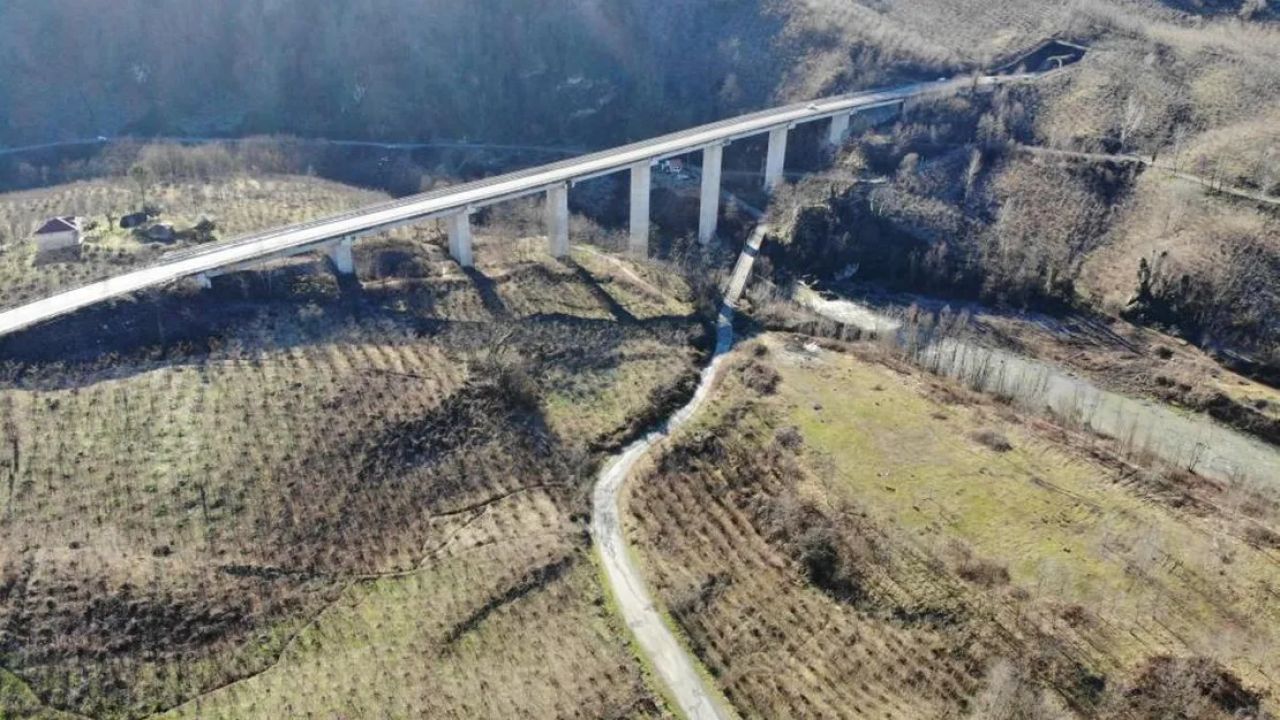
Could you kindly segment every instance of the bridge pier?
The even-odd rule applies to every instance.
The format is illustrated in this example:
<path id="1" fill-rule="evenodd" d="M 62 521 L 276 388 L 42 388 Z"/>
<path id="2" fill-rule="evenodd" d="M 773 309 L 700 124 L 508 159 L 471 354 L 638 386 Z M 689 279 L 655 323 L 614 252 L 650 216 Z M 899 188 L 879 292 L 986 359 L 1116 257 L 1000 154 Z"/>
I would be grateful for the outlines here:
<path id="1" fill-rule="evenodd" d="M 212 289 L 212 279 L 208 273 L 200 273 L 193 277 L 198 287 L 204 290 Z"/>
<path id="2" fill-rule="evenodd" d="M 631 167 L 630 174 L 630 233 L 629 250 L 631 254 L 647 258 L 650 230 L 651 163 L 647 160 Z"/>
<path id="3" fill-rule="evenodd" d="M 700 202 L 699 242 L 705 245 L 715 237 L 717 230 L 720 205 L 722 165 L 724 145 L 716 144 L 704 148 L 703 155 Z"/>
<path id="4" fill-rule="evenodd" d="M 547 222 L 550 254 L 556 258 L 562 258 L 567 256 L 570 250 L 569 223 L 568 188 L 567 183 L 547 188 Z"/>
<path id="5" fill-rule="evenodd" d="M 351 275 L 355 273 L 355 266 L 352 247 L 354 243 L 354 238 L 342 238 L 328 246 L 327 251 L 329 257 L 333 263 L 337 272 L 343 275 Z"/>
<path id="6" fill-rule="evenodd" d="M 472 244 L 472 231 L 470 221 L 470 212 L 465 210 L 448 216 L 447 221 L 450 254 L 457 263 L 466 269 L 474 266 L 474 260 Z"/>
<path id="7" fill-rule="evenodd" d="M 828 145 L 833 148 L 838 148 L 842 146 L 846 139 L 850 128 L 851 115 L 845 114 L 832 116 L 828 139 Z"/>
<path id="8" fill-rule="evenodd" d="M 768 149 L 765 170 L 764 187 L 766 191 L 771 192 L 775 190 L 781 182 L 785 168 L 785 161 L 789 128 L 783 127 L 770 130 Z"/>

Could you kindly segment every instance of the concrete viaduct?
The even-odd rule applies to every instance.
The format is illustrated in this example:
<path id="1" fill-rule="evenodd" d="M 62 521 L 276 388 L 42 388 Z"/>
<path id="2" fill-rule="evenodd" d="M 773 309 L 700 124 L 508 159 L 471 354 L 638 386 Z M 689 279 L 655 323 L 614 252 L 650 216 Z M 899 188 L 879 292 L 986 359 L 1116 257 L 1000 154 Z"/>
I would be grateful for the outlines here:
<path id="1" fill-rule="evenodd" d="M 881 108 L 900 109 L 909 100 L 948 95 L 967 90 L 977 91 L 1040 78 L 1042 73 L 1019 73 L 1003 75 L 963 77 L 851 94 L 771 109 L 564 161 L 512 173 L 167 255 L 159 263 L 70 290 L 0 313 L 1 336 L 107 300 L 193 276 L 206 284 L 211 276 L 239 270 L 265 261 L 324 248 L 340 273 L 354 273 L 352 244 L 361 237 L 432 219 L 447 221 L 450 254 L 461 266 L 473 265 L 471 214 L 485 206 L 533 195 L 546 195 L 549 250 L 556 257 L 567 255 L 570 248 L 568 190 L 574 183 L 623 171 L 630 174 L 630 252 L 646 256 L 650 234 L 651 168 L 662 159 L 698 152 L 702 153 L 702 167 L 699 239 L 705 243 L 716 234 L 720 207 L 721 166 L 724 148 L 736 140 L 766 134 L 769 140 L 763 182 L 770 191 L 782 180 L 789 132 L 801 123 L 829 122 L 828 141 L 834 145 L 844 141 L 853 115 Z"/>

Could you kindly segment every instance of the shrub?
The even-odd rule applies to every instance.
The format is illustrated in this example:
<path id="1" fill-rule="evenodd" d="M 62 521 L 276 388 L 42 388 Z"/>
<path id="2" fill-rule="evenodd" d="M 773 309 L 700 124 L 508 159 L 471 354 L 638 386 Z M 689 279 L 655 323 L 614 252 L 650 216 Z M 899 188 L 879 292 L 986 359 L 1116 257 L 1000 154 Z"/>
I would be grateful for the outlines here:
<path id="1" fill-rule="evenodd" d="M 1188 718 L 1208 720 L 1219 718 L 1262 718 L 1259 695 L 1245 687 L 1237 676 L 1212 659 L 1202 657 L 1180 658 L 1156 655 L 1144 663 L 1133 682 L 1111 699 L 1112 716 L 1139 718 L 1146 720 L 1170 718 Z"/>
<path id="2" fill-rule="evenodd" d="M 777 371 L 765 364 L 752 360 L 742 365 L 739 371 L 739 375 L 746 386 L 763 395 L 773 394 L 776 390 L 781 378 Z"/>
<path id="3" fill-rule="evenodd" d="M 1002 565 L 987 560 L 977 559 L 971 559 L 962 563 L 957 570 L 958 575 L 968 582 L 985 587 L 993 587 L 1007 585 L 1010 581 L 1010 576 L 1007 568 Z"/>
<path id="4" fill-rule="evenodd" d="M 804 439 L 799 429 L 793 426 L 789 426 L 778 430 L 775 435 L 776 442 L 783 448 L 794 451 L 802 447 L 804 443 Z"/>
<path id="5" fill-rule="evenodd" d="M 973 435 L 973 439 L 980 444 L 1000 453 L 1008 452 L 1012 450 L 1013 446 L 1009 440 L 1002 434 L 996 431 L 987 429 L 978 432 Z"/>

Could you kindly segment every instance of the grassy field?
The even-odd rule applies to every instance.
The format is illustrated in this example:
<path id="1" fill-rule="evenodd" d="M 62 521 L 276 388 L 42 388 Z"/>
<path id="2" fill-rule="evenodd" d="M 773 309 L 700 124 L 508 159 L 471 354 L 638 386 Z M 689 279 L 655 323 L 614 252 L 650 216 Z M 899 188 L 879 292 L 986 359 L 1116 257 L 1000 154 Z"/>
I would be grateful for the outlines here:
<path id="1" fill-rule="evenodd" d="M 573 524 L 543 495 L 469 512 L 439 527 L 444 545 L 419 572 L 367 581 L 349 588 L 327 611 L 300 633 L 270 669 L 242 682 L 199 697 L 164 716 L 211 718 L 334 716 L 446 717 L 453 718 L 496 717 L 628 718 L 663 717 L 653 694 L 638 675 L 636 662 L 620 639 L 624 632 L 606 611 L 589 555 L 576 541 Z"/>
<path id="2" fill-rule="evenodd" d="M 476 270 L 464 272 L 445 257 L 437 229 L 428 226 L 361 243 L 356 249 L 359 283 L 337 282 L 322 258 L 300 257 L 263 270 L 220 277 L 204 294 L 151 295 L 7 341 L 0 394 L 0 716 L 56 717 L 59 711 L 98 717 L 190 716 L 195 717 L 666 717 L 665 704 L 649 685 L 604 599 L 586 539 L 586 494 L 598 460 L 674 401 L 693 382 L 704 330 L 680 273 L 581 248 L 563 262 L 545 256 L 543 239 L 512 240 L 478 227 Z M 294 219 L 247 207 L 234 200 L 244 218 Z"/>
<path id="3" fill-rule="evenodd" d="M 748 717 L 1020 718 L 1097 717 L 1228 717 L 1237 710 L 1252 718 L 1274 701 L 1257 698 L 1277 689 L 1280 565 L 1276 507 L 1183 476 L 1173 491 L 1117 458 L 1104 442 L 1063 431 L 884 359 L 874 347 L 821 349 L 806 340 L 771 334 L 738 350 L 709 411 L 634 486 L 628 502 L 632 534 L 662 599 L 735 705 Z"/>

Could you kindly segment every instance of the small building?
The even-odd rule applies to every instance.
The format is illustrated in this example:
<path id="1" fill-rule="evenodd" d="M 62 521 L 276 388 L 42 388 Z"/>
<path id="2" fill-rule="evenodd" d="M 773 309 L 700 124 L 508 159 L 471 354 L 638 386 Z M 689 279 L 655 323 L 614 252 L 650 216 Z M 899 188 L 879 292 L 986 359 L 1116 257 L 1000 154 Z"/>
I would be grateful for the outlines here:
<path id="1" fill-rule="evenodd" d="M 33 235 L 32 239 L 41 253 L 79 247 L 82 241 L 82 229 L 79 219 L 73 216 L 52 218 L 38 228 Z"/>

